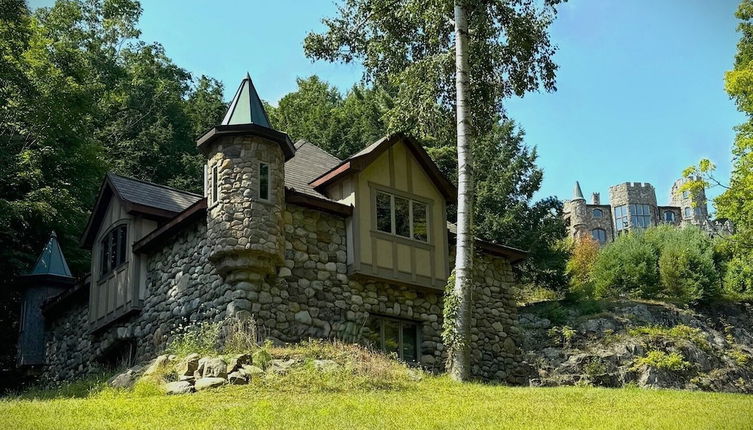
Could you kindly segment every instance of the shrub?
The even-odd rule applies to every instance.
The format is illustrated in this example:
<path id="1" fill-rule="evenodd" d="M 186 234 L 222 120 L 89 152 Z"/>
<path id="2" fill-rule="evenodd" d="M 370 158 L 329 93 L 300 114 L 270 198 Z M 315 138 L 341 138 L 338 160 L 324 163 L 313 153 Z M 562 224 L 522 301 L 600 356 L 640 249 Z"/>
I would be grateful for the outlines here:
<path id="1" fill-rule="evenodd" d="M 614 242 L 608 245 L 600 251 L 593 267 L 592 277 L 594 285 L 594 292 L 596 297 L 615 297 L 625 294 L 631 296 L 647 298 L 655 298 L 658 292 L 658 256 L 655 249 L 649 244 L 642 240 L 641 235 L 633 233 L 629 233 L 621 236 Z"/>
<path id="2" fill-rule="evenodd" d="M 753 299 L 753 264 L 751 259 L 745 258 L 740 256 L 736 256 L 727 263 L 723 283 L 725 293 L 733 298 L 744 299 Z"/>
<path id="3" fill-rule="evenodd" d="M 593 266 L 599 252 L 599 246 L 596 241 L 589 237 L 584 237 L 576 240 L 573 245 L 571 255 L 566 266 L 566 272 L 569 278 L 570 291 L 580 297 L 593 297 L 594 293 L 594 286 L 592 276 Z"/>
<path id="4" fill-rule="evenodd" d="M 636 359 L 632 369 L 637 369 L 643 366 L 654 367 L 652 368 L 674 371 L 681 371 L 690 367 L 690 363 L 684 360 L 683 356 L 677 352 L 667 353 L 663 351 L 654 350 L 649 352 L 644 356 Z"/>

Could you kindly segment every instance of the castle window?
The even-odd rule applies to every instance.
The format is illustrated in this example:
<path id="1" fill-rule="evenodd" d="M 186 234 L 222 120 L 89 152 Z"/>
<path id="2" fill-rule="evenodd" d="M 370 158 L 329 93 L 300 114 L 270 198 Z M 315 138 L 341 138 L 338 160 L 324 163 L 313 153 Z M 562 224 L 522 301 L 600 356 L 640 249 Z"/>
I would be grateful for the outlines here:
<path id="1" fill-rule="evenodd" d="M 600 228 L 596 228 L 591 231 L 592 235 L 592 238 L 597 241 L 602 245 L 606 243 L 607 239 L 606 232 L 605 230 Z"/>
<path id="2" fill-rule="evenodd" d="M 219 182 L 218 179 L 218 165 L 213 165 L 211 172 L 211 204 L 217 203 L 218 199 Z"/>
<path id="3" fill-rule="evenodd" d="M 592 210 L 592 216 L 595 218 L 602 218 L 603 216 L 604 215 L 602 210 L 597 208 Z"/>
<path id="4" fill-rule="evenodd" d="M 682 197 L 685 199 L 689 198 L 689 191 L 683 191 L 682 193 Z"/>
<path id="5" fill-rule="evenodd" d="M 371 315 L 369 318 L 366 326 L 363 331 L 363 339 L 368 346 L 385 352 L 394 354 L 400 359 L 406 362 L 417 362 L 419 357 L 419 324 L 415 322 L 385 317 L 375 316 Z"/>
<path id="6" fill-rule="evenodd" d="M 665 213 L 664 211 L 664 221 L 668 223 L 674 223 L 675 221 L 675 213 L 670 211 L 666 211 Z"/>
<path id="7" fill-rule="evenodd" d="M 614 208 L 615 227 L 618 232 L 625 230 L 627 230 L 628 226 L 628 219 L 627 206 L 623 205 L 622 206 L 618 206 Z"/>
<path id="8" fill-rule="evenodd" d="M 105 277 L 127 261 L 126 255 L 127 247 L 127 229 L 126 225 L 120 225 L 109 231 L 101 241 L 100 246 L 100 278 Z"/>
<path id="9" fill-rule="evenodd" d="M 261 162 L 259 166 L 259 198 L 262 200 L 270 200 L 270 186 L 271 184 L 270 179 L 269 164 Z"/>
<path id="10" fill-rule="evenodd" d="M 684 218 L 691 218 L 693 213 L 692 212 L 692 208 L 688 207 L 685 207 L 684 210 Z"/>
<path id="11" fill-rule="evenodd" d="M 381 191 L 376 191 L 376 229 L 377 231 L 424 242 L 428 242 L 428 204 Z"/>
<path id="12" fill-rule="evenodd" d="M 631 216 L 632 226 L 640 228 L 648 228 L 651 224 L 651 208 L 649 205 L 639 204 L 629 204 L 629 209 Z"/>

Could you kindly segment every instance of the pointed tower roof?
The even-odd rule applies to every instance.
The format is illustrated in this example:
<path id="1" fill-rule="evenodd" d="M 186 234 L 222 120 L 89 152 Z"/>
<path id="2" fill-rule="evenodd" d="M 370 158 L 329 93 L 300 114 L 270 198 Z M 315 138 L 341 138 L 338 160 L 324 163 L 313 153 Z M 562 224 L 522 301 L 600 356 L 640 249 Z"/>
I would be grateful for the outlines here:
<path id="1" fill-rule="evenodd" d="M 53 230 L 48 241 L 29 275 L 49 275 L 72 278 L 71 272 L 64 257 L 58 241 L 56 233 Z"/>
<path id="2" fill-rule="evenodd" d="M 206 154 L 211 143 L 222 136 L 254 135 L 279 143 L 287 161 L 295 155 L 296 148 L 287 134 L 273 129 L 263 105 L 249 74 L 247 74 L 237 90 L 221 123 L 207 132 L 197 140 L 198 149 Z"/>
<path id="3" fill-rule="evenodd" d="M 223 120 L 220 125 L 255 124 L 269 128 L 271 128 L 267 114 L 260 99 L 248 72 L 246 76 L 242 81 L 235 95 Z"/>
<path id="4" fill-rule="evenodd" d="M 578 181 L 577 180 L 575 185 L 574 192 L 574 196 L 573 200 L 582 199 L 580 200 L 585 200 L 580 185 Z"/>

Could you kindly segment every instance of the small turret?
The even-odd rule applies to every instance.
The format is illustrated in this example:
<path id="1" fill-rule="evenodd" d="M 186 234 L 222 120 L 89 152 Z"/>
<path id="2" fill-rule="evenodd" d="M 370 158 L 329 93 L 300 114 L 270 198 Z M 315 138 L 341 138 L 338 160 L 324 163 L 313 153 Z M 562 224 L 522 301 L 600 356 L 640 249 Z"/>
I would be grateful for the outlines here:
<path id="1" fill-rule="evenodd" d="M 703 227 L 707 224 L 708 220 L 707 198 L 703 189 L 694 191 L 682 191 L 682 186 L 695 178 L 680 178 L 673 183 L 670 194 L 670 205 L 679 207 L 681 212 L 681 225 L 694 225 Z"/>
<path id="2" fill-rule="evenodd" d="M 577 180 L 574 189 L 574 195 L 573 200 L 585 200 L 582 192 L 581 187 L 578 181 Z"/>
<path id="3" fill-rule="evenodd" d="M 205 193 L 208 201 L 207 218 L 209 257 L 221 275 L 230 283 L 246 280 L 258 280 L 260 275 L 274 272 L 283 259 L 284 245 L 283 215 L 285 202 L 284 193 L 284 163 L 294 155 L 295 149 L 288 135 L 273 129 L 251 79 L 248 75 L 242 81 L 221 124 L 204 134 L 197 142 L 199 149 L 207 157 Z"/>
<path id="4" fill-rule="evenodd" d="M 573 237 L 579 237 L 586 234 L 587 214 L 587 206 L 580 184 L 576 180 L 573 199 L 564 202 L 563 211 L 566 217 L 567 223 L 568 234 Z"/>

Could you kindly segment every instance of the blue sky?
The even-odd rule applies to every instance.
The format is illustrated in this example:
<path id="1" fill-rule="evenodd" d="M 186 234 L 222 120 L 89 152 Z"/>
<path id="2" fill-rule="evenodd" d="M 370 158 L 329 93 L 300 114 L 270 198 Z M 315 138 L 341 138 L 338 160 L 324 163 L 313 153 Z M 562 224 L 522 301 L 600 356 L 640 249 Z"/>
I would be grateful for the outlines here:
<path id="1" fill-rule="evenodd" d="M 586 195 L 599 191 L 606 200 L 609 185 L 627 181 L 651 182 L 656 188 L 659 204 L 667 203 L 669 187 L 683 168 L 706 156 L 718 162 L 720 177 L 728 177 L 730 146 L 734 137 L 733 127 L 744 120 L 723 91 L 723 74 L 731 67 L 738 37 L 734 15 L 738 0 L 572 0 L 561 7 L 559 16 L 551 30 L 552 40 L 560 47 L 555 59 L 560 66 L 556 93 L 537 93 L 507 102 L 507 113 L 527 131 L 526 143 L 537 146 L 545 177 L 539 197 L 551 195 L 569 199 L 575 180 L 579 180 Z M 296 88 L 295 78 L 316 74 L 344 91 L 360 79 L 361 71 L 357 65 L 313 63 L 303 55 L 302 41 L 307 32 L 322 29 L 321 18 L 335 14 L 334 0 L 278 1 L 222 0 L 141 0 L 144 11 L 140 24 L 144 41 L 160 41 L 173 61 L 196 75 L 205 74 L 225 82 L 228 99 L 247 70 L 251 73 L 261 97 L 275 103 L 280 97 Z M 53 0 L 30 0 L 30 7 L 50 5 Z"/>

